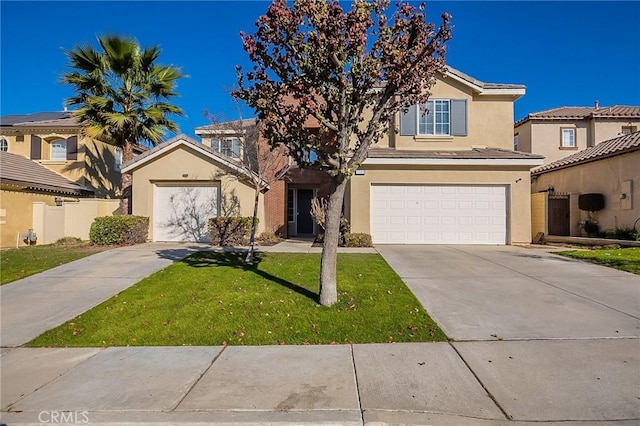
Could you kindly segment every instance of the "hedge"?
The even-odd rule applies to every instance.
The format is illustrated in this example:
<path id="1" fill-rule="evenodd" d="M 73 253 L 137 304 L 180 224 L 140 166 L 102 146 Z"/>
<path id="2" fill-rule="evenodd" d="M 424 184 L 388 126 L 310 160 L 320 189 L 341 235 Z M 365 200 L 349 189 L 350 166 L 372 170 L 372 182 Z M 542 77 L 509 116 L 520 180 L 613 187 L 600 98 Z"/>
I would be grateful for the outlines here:
<path id="1" fill-rule="evenodd" d="M 96 217 L 91 225 L 89 237 L 92 244 L 103 245 L 131 245 L 146 242 L 148 236 L 149 222 L 149 217 L 129 215 L 118 215 L 112 216 Z"/>
<path id="2" fill-rule="evenodd" d="M 251 231 L 252 217 L 241 217 L 233 216 L 231 217 L 218 217 L 210 218 L 208 224 L 208 230 L 211 237 L 211 241 L 213 245 L 226 246 L 233 246 L 244 245 L 246 244 Z M 256 227 L 258 222 L 256 218 Z"/>

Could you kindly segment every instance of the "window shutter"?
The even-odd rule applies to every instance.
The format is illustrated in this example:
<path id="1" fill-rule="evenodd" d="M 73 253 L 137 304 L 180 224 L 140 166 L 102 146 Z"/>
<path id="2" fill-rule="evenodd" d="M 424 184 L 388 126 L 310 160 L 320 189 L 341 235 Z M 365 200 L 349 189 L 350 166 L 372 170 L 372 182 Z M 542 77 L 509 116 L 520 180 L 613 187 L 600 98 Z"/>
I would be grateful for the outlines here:
<path id="1" fill-rule="evenodd" d="M 417 135 L 416 123 L 417 125 L 417 105 L 412 105 L 407 112 L 401 113 L 400 120 L 400 135 L 404 136 Z"/>
<path id="2" fill-rule="evenodd" d="M 450 101 L 451 109 L 451 130 L 450 134 L 453 136 L 467 136 L 467 99 L 453 99 Z"/>
<path id="3" fill-rule="evenodd" d="M 77 136 L 73 136 L 67 139 L 67 160 L 77 160 L 77 140 L 78 140 Z"/>
<path id="4" fill-rule="evenodd" d="M 42 146 L 41 138 L 37 136 L 33 135 L 31 137 L 31 149 L 30 158 L 34 160 L 39 160 L 42 158 L 41 151 Z"/>

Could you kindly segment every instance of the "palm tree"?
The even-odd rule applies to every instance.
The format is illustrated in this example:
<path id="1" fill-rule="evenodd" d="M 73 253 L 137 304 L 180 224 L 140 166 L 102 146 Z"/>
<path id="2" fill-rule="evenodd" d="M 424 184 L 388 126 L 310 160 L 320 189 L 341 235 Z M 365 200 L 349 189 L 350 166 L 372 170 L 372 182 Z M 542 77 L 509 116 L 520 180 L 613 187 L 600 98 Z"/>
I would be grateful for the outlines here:
<path id="1" fill-rule="evenodd" d="M 67 100 L 67 105 L 75 105 L 79 107 L 71 114 L 82 123 L 82 135 L 109 143 L 122 149 L 123 162 L 133 159 L 133 146 L 145 142 L 155 147 L 164 137 L 165 131 L 177 132 L 177 125 L 169 117 L 173 115 L 184 116 L 183 110 L 169 102 L 172 97 L 177 96 L 175 92 L 176 80 L 185 76 L 178 67 L 154 64 L 161 52 L 158 46 L 149 47 L 142 49 L 133 38 L 114 35 L 98 36 L 98 41 L 103 51 L 97 51 L 89 44 L 78 46 L 73 50 L 66 52 L 72 71 L 63 73 L 62 82 L 73 86 L 76 95 Z M 123 214 L 130 213 L 131 175 L 122 174 L 122 197 L 120 209 Z"/>

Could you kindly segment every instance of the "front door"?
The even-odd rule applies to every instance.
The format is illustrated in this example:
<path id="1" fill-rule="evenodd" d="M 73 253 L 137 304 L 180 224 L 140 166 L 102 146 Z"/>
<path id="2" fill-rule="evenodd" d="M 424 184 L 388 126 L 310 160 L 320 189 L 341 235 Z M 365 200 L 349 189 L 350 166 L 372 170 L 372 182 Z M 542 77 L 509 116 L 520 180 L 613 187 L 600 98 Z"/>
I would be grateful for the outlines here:
<path id="1" fill-rule="evenodd" d="M 297 221 L 296 231 L 297 235 L 306 234 L 313 234 L 314 230 L 313 223 L 313 219 L 311 213 L 311 202 L 313 198 L 314 192 L 312 189 L 297 189 Z"/>

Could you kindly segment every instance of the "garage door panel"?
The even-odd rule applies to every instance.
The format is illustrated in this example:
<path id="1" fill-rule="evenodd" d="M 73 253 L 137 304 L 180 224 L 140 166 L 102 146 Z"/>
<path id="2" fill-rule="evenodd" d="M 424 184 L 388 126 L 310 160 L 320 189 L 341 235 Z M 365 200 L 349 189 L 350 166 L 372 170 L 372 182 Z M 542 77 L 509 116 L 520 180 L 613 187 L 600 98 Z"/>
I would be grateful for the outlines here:
<path id="1" fill-rule="evenodd" d="M 153 241 L 193 241 L 206 242 L 210 241 L 207 228 L 208 218 L 218 216 L 219 206 L 219 187 L 215 184 L 197 184 L 185 185 L 184 183 L 176 184 L 165 183 L 167 184 L 156 184 L 154 188 L 153 215 Z"/>
<path id="2" fill-rule="evenodd" d="M 506 244 L 506 190 L 505 186 L 445 185 L 372 185 L 371 190 L 371 232 L 374 243 L 386 244 Z"/>

